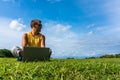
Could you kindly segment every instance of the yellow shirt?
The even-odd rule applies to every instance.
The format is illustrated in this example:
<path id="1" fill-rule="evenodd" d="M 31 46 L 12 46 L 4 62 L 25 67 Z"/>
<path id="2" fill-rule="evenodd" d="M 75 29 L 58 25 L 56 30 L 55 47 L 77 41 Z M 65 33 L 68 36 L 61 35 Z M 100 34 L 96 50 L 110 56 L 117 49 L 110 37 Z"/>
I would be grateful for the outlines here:
<path id="1" fill-rule="evenodd" d="M 42 34 L 39 33 L 37 36 L 33 36 L 32 33 L 32 32 L 27 32 L 27 40 L 28 38 L 27 46 L 40 47 L 41 47 L 40 43 L 41 45 L 42 35 Z"/>

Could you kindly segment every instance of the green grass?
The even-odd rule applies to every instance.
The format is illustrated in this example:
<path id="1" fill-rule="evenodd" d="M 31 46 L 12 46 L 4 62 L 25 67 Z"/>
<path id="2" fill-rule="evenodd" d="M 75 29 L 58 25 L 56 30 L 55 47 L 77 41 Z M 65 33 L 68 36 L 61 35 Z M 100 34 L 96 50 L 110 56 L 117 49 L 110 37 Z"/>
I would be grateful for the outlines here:
<path id="1" fill-rule="evenodd" d="M 100 59 L 51 59 L 51 61 L 47 62 L 20 62 L 15 58 L 0 58 L 0 80 L 120 80 L 120 59 L 118 58 L 110 58 L 104 59 L 106 58 Z"/>

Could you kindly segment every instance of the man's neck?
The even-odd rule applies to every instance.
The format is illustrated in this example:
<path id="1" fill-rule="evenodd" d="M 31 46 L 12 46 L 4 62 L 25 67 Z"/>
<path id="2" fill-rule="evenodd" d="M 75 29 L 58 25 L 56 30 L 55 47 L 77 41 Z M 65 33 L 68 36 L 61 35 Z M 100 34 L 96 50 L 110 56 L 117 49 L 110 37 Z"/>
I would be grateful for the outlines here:
<path id="1" fill-rule="evenodd" d="M 33 36 L 37 36 L 39 34 L 34 32 L 35 31 L 31 31 L 31 32 Z"/>

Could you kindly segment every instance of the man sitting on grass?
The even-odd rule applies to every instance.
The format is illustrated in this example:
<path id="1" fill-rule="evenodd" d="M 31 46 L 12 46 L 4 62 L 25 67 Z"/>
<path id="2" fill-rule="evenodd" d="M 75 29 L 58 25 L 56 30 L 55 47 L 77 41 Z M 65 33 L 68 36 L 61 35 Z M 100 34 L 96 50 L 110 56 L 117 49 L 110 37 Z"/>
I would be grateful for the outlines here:
<path id="1" fill-rule="evenodd" d="M 23 51 L 25 46 L 38 47 L 45 48 L 45 36 L 44 35 L 40 33 L 42 28 L 42 25 L 40 20 L 36 19 L 34 20 L 32 20 L 30 24 L 31 26 L 31 31 L 23 34 L 22 39 L 22 50 L 21 48 L 17 46 L 13 47 L 12 52 L 13 56 L 18 57 L 18 61 L 19 59 L 21 62 L 22 59 Z"/>

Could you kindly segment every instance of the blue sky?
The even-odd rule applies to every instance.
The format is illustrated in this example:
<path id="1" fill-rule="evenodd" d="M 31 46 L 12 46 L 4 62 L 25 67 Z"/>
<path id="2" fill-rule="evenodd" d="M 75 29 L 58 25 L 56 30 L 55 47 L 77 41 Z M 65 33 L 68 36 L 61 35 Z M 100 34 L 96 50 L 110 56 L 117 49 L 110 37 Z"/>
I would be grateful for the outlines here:
<path id="1" fill-rule="evenodd" d="M 118 0 L 67 0 L 0 0 L 0 25 L 1 23 L 0 30 L 0 49 L 4 48 L 11 49 L 14 45 L 22 47 L 21 46 L 21 40 L 22 34 L 31 30 L 30 25 L 29 25 L 31 20 L 34 19 L 38 19 L 42 20 L 43 27 L 42 32 L 46 37 L 46 47 L 50 47 L 51 48 L 53 52 L 52 57 L 56 57 L 54 58 L 61 57 L 61 58 L 68 57 L 86 57 L 97 56 L 105 54 L 113 54 L 120 53 L 120 35 L 119 37 L 120 31 L 120 1 Z"/>

